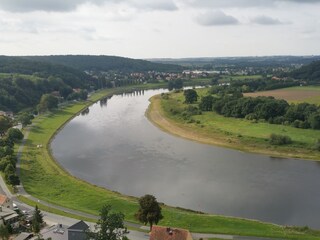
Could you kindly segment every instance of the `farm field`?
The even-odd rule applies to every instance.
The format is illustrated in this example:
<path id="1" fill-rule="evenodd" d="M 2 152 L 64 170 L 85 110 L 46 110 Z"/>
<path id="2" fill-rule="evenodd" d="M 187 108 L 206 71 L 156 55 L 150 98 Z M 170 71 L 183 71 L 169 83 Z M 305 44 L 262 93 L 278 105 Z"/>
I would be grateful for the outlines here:
<path id="1" fill-rule="evenodd" d="M 267 96 L 272 96 L 278 99 L 283 99 L 289 102 L 290 103 L 295 103 L 306 102 L 314 104 L 320 104 L 320 86 L 305 86 L 301 87 L 293 87 L 287 88 L 268 91 L 264 91 L 251 93 L 245 93 L 244 95 L 248 97 Z"/>

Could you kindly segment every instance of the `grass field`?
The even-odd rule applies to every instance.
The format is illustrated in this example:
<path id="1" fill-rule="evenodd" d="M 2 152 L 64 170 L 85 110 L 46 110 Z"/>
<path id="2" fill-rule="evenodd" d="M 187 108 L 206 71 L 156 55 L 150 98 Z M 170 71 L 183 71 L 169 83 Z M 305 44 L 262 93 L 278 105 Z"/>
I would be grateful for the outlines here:
<path id="1" fill-rule="evenodd" d="M 126 220 L 135 221 L 134 214 L 138 208 L 137 198 L 125 196 L 87 183 L 70 175 L 62 169 L 52 157 L 49 151 L 49 144 L 52 137 L 60 127 L 92 102 L 97 100 L 102 97 L 116 93 L 112 90 L 106 90 L 95 94 L 91 97 L 90 101 L 82 102 L 67 106 L 49 115 L 36 118 L 37 124 L 31 130 L 22 155 L 21 175 L 21 179 L 28 193 L 39 199 L 73 209 L 93 214 L 97 214 L 103 204 L 111 204 L 115 210 L 123 212 L 126 216 Z M 180 227 L 189 229 L 194 232 L 219 233 L 241 235 L 260 236 L 277 237 L 291 239 L 320 239 L 320 233 L 316 232 L 302 232 L 298 229 L 288 228 L 277 225 L 242 219 L 227 217 L 196 213 L 179 209 L 163 206 L 163 212 L 164 218 L 159 224 L 175 227 Z M 45 148 L 36 148 L 37 144 L 42 144 Z M 127 90 L 125 89 L 118 89 L 117 92 Z M 28 203 L 28 200 L 20 198 Z"/>
<path id="2" fill-rule="evenodd" d="M 222 83 L 225 82 L 227 82 L 239 80 L 244 80 L 248 79 L 250 80 L 261 79 L 262 77 L 262 75 L 247 75 L 249 76 L 243 75 L 222 75 L 220 80 L 218 81 Z"/>
<path id="3" fill-rule="evenodd" d="M 301 87 L 295 87 L 280 89 L 270 91 L 266 91 L 251 93 L 246 93 L 245 96 L 257 97 L 258 96 L 272 96 L 279 99 L 284 99 L 291 103 L 295 103 L 306 102 L 319 105 L 320 103 L 320 86 L 303 86 Z"/>
<path id="4" fill-rule="evenodd" d="M 158 98 L 154 98 L 152 102 L 154 108 L 169 121 L 165 122 L 158 116 L 153 120 L 161 127 L 165 130 L 174 134 L 187 138 L 206 143 L 228 147 L 251 152 L 263 153 L 273 156 L 289 157 L 320 160 L 320 152 L 312 149 L 320 135 L 320 130 L 304 129 L 300 129 L 289 126 L 270 124 L 262 122 L 257 123 L 243 119 L 229 118 L 224 117 L 214 112 L 205 112 L 201 115 L 192 116 L 194 122 L 190 123 L 182 118 L 181 115 L 174 115 L 170 110 L 175 109 L 181 112 L 185 107 L 183 93 L 171 94 L 168 100 Z M 269 143 L 268 138 L 273 133 L 286 135 L 292 138 L 293 144 L 282 146 L 274 146 Z M 200 96 L 207 94 L 207 89 L 197 90 Z"/>

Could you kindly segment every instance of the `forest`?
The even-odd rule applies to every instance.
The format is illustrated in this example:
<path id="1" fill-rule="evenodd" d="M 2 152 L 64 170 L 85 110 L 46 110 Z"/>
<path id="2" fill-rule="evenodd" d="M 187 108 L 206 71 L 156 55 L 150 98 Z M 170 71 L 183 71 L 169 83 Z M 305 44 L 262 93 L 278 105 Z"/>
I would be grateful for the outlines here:
<path id="1" fill-rule="evenodd" d="M 78 69 L 82 71 L 104 71 L 135 72 L 145 72 L 149 71 L 166 72 L 179 72 L 183 71 L 184 67 L 174 64 L 156 63 L 144 60 L 127 58 L 114 56 L 103 56 L 75 55 L 61 55 L 57 56 L 29 56 L 25 58 L 31 60 L 47 62 L 55 64 L 61 64 Z"/>

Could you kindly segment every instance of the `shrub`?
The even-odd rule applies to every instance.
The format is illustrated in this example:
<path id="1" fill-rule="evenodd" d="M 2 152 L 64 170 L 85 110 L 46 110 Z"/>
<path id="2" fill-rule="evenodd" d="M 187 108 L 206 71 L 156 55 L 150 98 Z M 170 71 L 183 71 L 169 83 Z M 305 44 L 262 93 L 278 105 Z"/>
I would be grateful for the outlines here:
<path id="1" fill-rule="evenodd" d="M 245 117 L 245 119 L 250 120 L 256 120 L 257 119 L 257 115 L 254 113 L 249 113 L 251 114 L 247 114 Z"/>
<path id="2" fill-rule="evenodd" d="M 8 138 L 15 142 L 22 140 L 24 136 L 22 132 L 18 129 L 14 128 L 10 128 L 8 131 Z"/>
<path id="3" fill-rule="evenodd" d="M 284 145 L 292 143 L 292 139 L 288 136 L 284 135 L 272 134 L 270 136 L 270 140 L 269 140 L 272 145 Z"/>
<path id="4" fill-rule="evenodd" d="M 283 123 L 285 120 L 283 116 L 280 116 L 273 118 L 273 123 L 276 124 L 283 124 Z"/>
<path id="5" fill-rule="evenodd" d="M 300 128 L 300 126 L 302 126 L 303 121 L 299 120 L 296 119 L 292 124 L 292 126 L 296 128 Z"/>

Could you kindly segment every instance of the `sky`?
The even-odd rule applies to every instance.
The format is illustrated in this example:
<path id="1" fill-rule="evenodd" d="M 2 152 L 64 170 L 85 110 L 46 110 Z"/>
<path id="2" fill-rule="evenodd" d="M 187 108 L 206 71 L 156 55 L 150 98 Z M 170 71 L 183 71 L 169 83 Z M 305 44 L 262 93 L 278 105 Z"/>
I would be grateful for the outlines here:
<path id="1" fill-rule="evenodd" d="M 197 57 L 252 56 L 287 55 L 320 55 L 320 0 L 148 0 L 0 0 L 0 55 L 52 55 L 69 54 L 112 55 L 136 58 L 174 58 Z"/>

